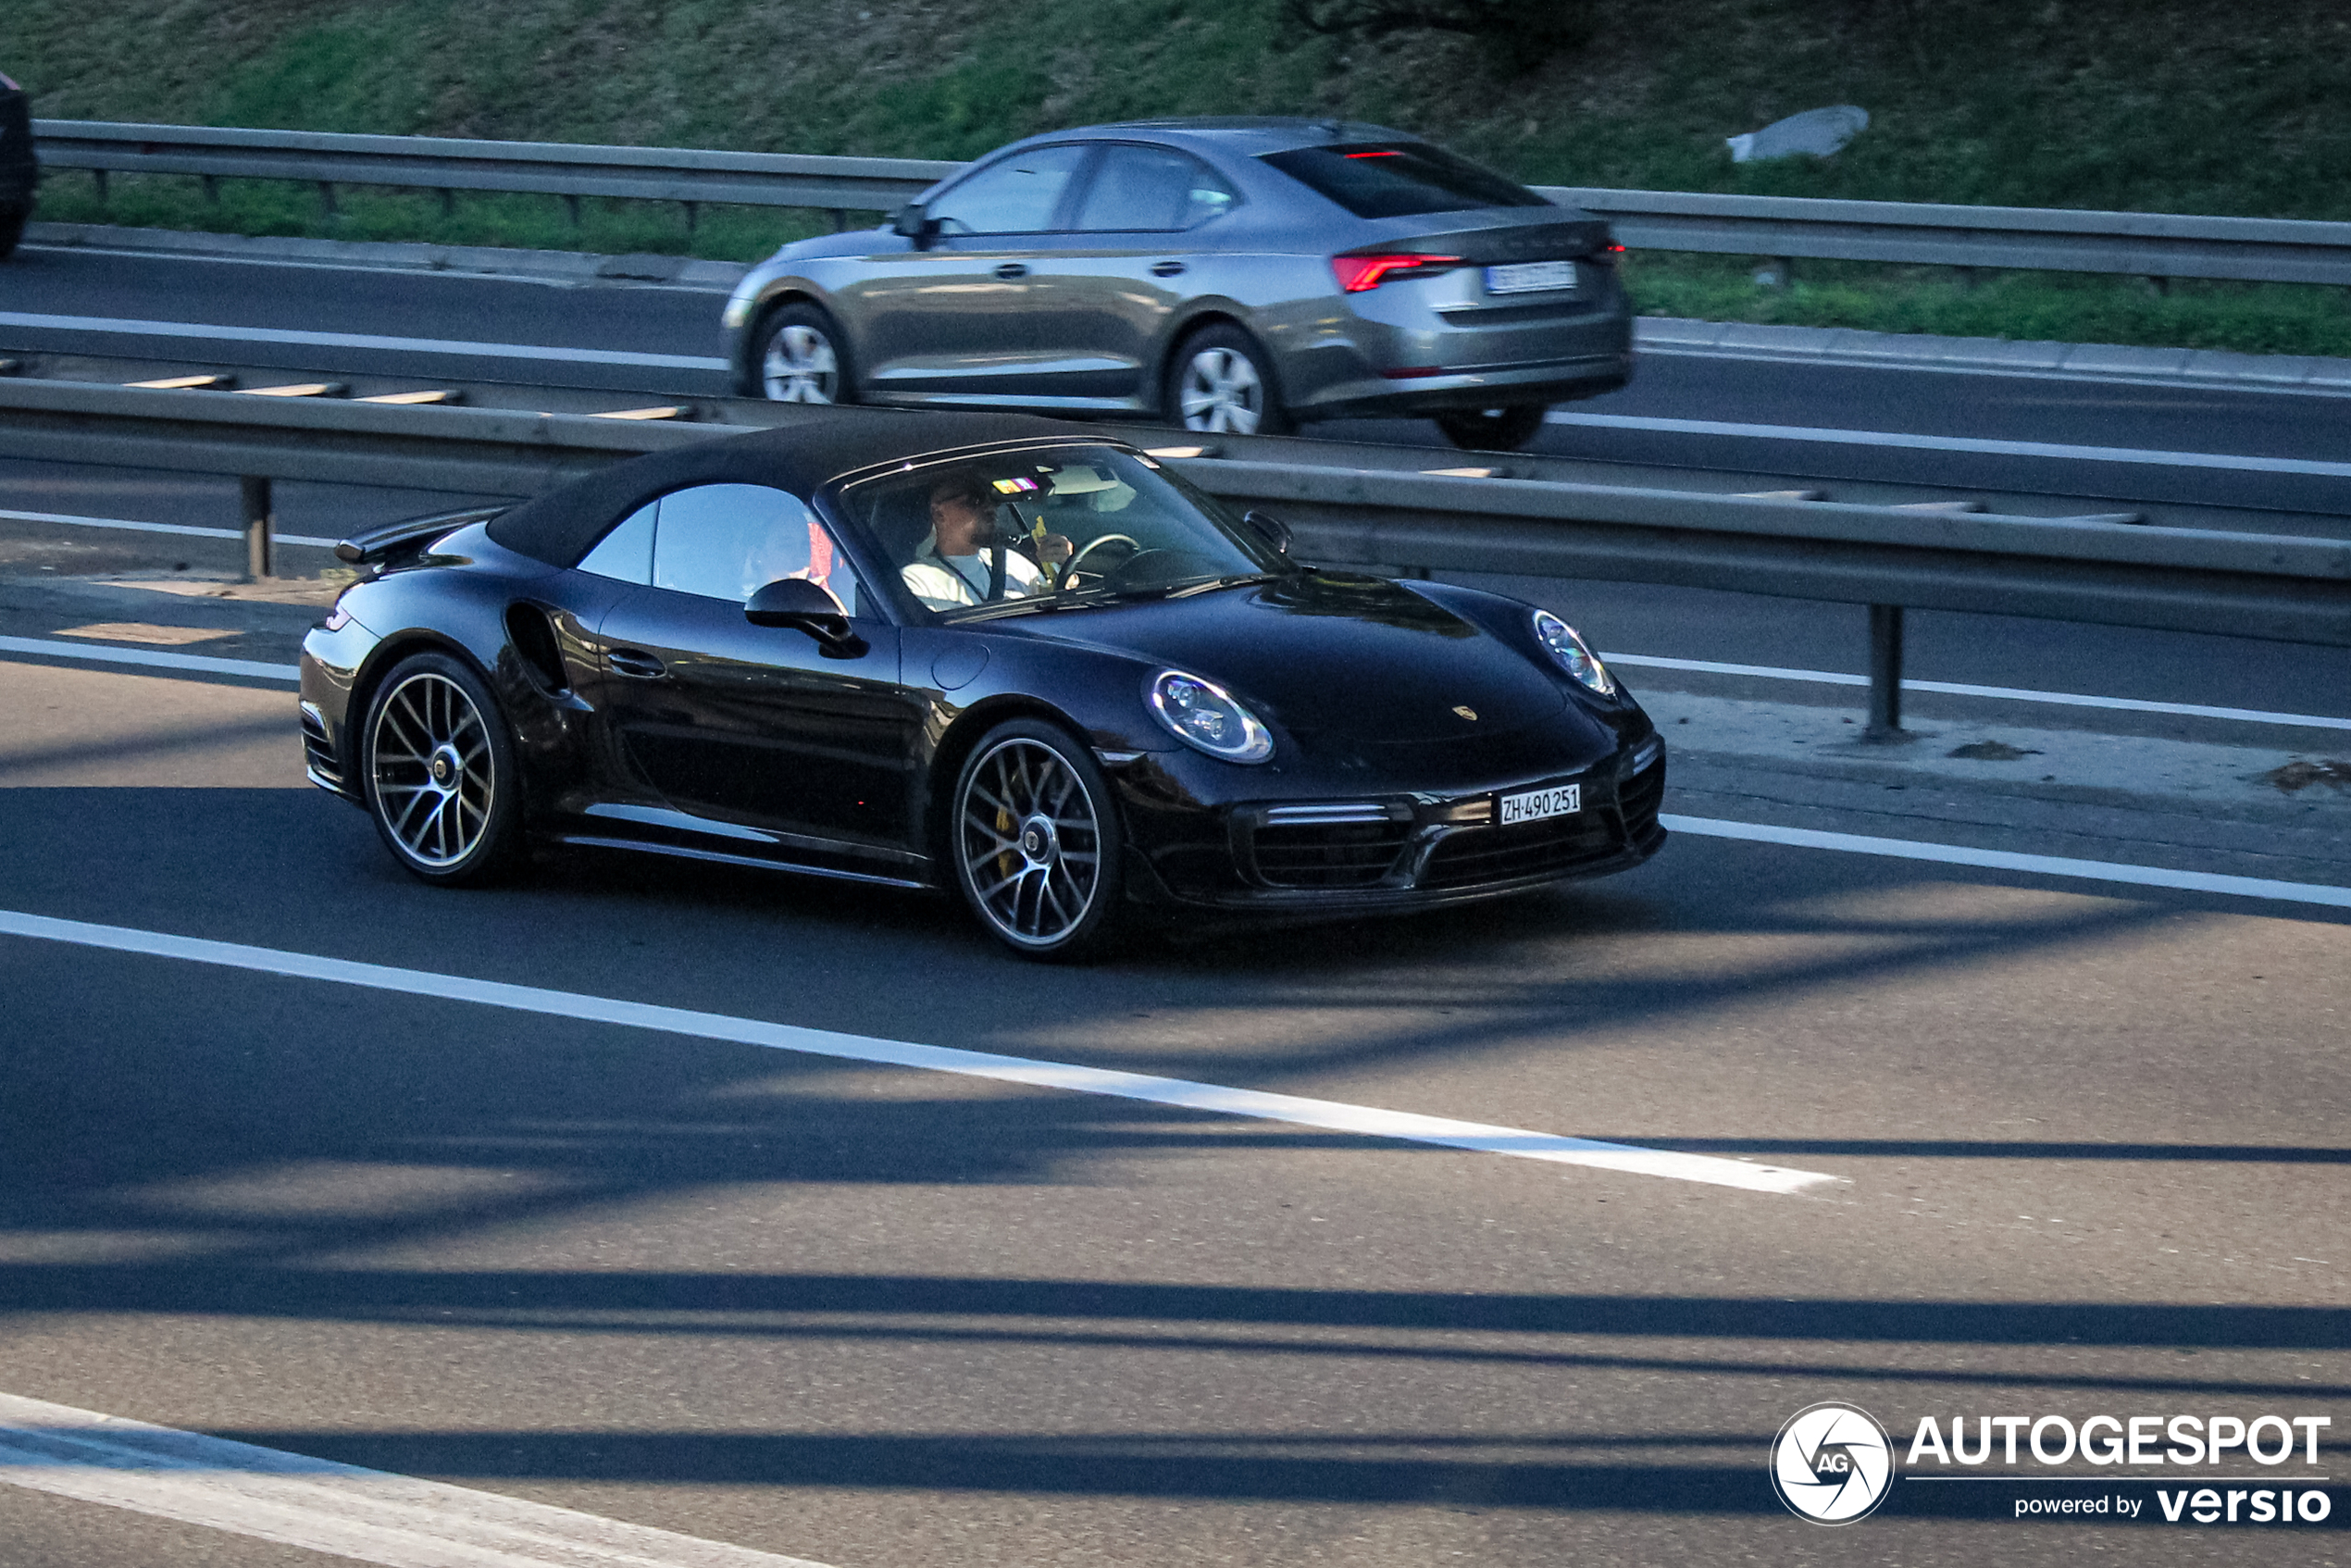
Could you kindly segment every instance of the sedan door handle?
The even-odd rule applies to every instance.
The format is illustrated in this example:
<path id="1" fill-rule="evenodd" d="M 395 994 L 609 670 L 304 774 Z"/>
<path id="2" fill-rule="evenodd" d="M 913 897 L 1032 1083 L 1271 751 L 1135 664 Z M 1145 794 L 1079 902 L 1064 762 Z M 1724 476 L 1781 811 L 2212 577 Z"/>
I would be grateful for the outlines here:
<path id="1" fill-rule="evenodd" d="M 994 270 L 994 276 L 1001 280 L 1012 280 L 1026 276 L 1030 269 L 1024 264 L 1014 262 L 1008 262 L 999 265 Z"/>
<path id="2" fill-rule="evenodd" d="M 658 678 L 666 675 L 665 666 L 659 659 L 639 651 L 628 649 L 616 649 L 608 653 L 608 661 L 616 674 L 641 678 Z"/>
<path id="3" fill-rule="evenodd" d="M 1163 278 L 1173 277 L 1182 274 L 1188 269 L 1184 261 L 1166 260 L 1153 264 L 1150 269 L 1152 275 Z"/>

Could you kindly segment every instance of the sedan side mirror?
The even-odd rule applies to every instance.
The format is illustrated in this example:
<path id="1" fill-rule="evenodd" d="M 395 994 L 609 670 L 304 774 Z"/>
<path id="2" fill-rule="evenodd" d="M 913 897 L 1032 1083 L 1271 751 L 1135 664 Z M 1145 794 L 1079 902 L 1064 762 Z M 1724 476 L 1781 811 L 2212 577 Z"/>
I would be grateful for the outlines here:
<path id="1" fill-rule="evenodd" d="M 927 250 L 935 241 L 940 230 L 939 220 L 928 215 L 924 202 L 916 200 L 908 203 L 898 214 L 892 224 L 893 232 L 913 241 L 914 248 L 919 251 Z"/>
<path id="2" fill-rule="evenodd" d="M 1278 554 L 1287 558 L 1290 554 L 1294 539 L 1290 530 L 1280 519 L 1263 510 L 1251 509 L 1244 514 L 1243 522 L 1253 529 Z"/>
<path id="3" fill-rule="evenodd" d="M 759 589 L 745 604 L 745 618 L 755 626 L 797 628 L 815 640 L 829 656 L 856 657 L 866 652 L 867 644 L 854 633 L 839 603 L 827 590 L 811 579 L 794 577 L 780 579 Z"/>

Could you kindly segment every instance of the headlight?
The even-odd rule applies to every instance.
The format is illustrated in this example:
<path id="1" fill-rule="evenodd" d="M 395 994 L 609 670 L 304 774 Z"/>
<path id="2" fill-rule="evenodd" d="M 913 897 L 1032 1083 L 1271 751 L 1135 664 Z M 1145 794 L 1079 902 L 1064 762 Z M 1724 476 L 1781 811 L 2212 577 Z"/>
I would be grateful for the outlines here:
<path id="1" fill-rule="evenodd" d="M 1215 684 L 1182 672 L 1170 670 L 1154 677 L 1149 691 L 1148 703 L 1159 722 L 1178 739 L 1202 752 L 1224 760 L 1250 764 L 1264 761 L 1273 750 L 1269 731 L 1252 714 Z"/>
<path id="2" fill-rule="evenodd" d="M 1559 666 L 1592 692 L 1605 696 L 1615 694 L 1616 686 L 1602 664 L 1574 629 L 1551 612 L 1537 610 L 1533 616 L 1535 633 Z"/>

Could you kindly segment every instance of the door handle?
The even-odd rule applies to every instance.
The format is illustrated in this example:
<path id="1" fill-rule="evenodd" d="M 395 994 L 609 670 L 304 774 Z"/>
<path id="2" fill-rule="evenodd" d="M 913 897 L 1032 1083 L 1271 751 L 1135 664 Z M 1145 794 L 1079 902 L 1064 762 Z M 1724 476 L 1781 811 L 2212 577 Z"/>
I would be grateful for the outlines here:
<path id="1" fill-rule="evenodd" d="M 1163 278 L 1173 277 L 1182 274 L 1187 270 L 1186 264 L 1180 261 L 1166 260 L 1153 264 L 1150 269 L 1152 275 Z"/>
<path id="2" fill-rule="evenodd" d="M 1010 280 L 1027 276 L 1029 269 L 1025 264 L 1014 262 L 1006 262 L 994 268 L 994 276 L 1001 280 Z"/>
<path id="3" fill-rule="evenodd" d="M 658 678 L 666 675 L 665 666 L 659 659 L 639 651 L 628 649 L 616 649 L 607 653 L 608 661 L 616 673 L 638 678 Z"/>

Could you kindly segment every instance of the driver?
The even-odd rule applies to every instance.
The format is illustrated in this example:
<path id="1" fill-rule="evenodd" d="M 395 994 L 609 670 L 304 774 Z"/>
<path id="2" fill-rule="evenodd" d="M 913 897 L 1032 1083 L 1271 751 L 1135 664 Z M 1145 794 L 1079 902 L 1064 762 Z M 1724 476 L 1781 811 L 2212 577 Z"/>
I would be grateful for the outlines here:
<path id="1" fill-rule="evenodd" d="M 993 540 L 996 499 L 977 474 L 967 471 L 940 479 L 928 494 L 931 529 L 901 575 L 909 589 L 930 609 L 951 609 L 986 602 L 999 554 L 1002 561 L 1002 593 L 1008 599 L 1051 591 L 1051 579 L 1026 554 Z M 1039 557 L 1050 566 L 1069 559 L 1072 545 L 1064 535 L 1048 534 L 1036 545 Z"/>

